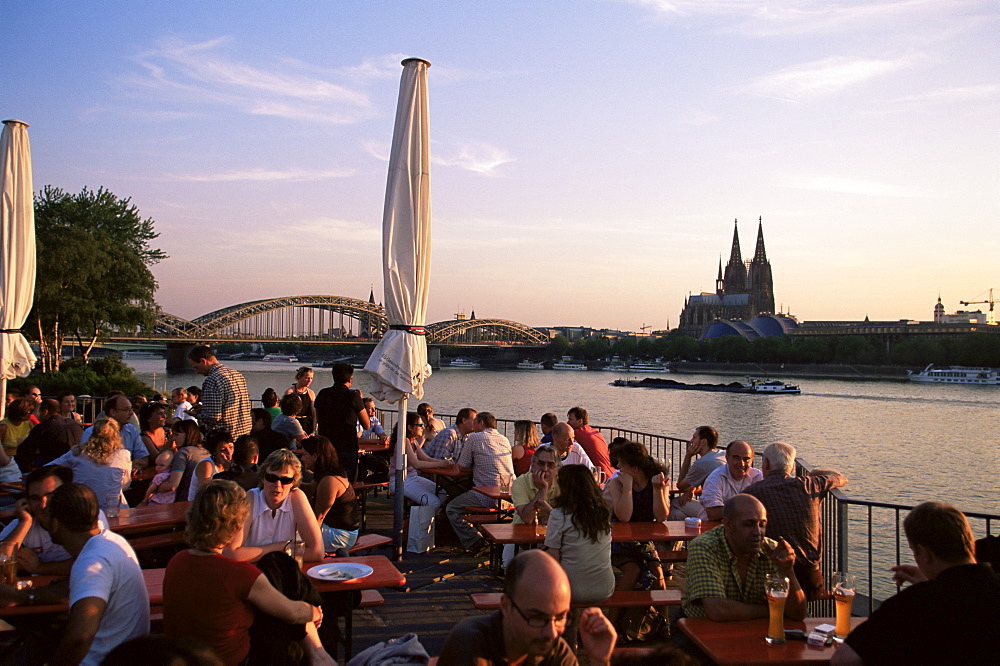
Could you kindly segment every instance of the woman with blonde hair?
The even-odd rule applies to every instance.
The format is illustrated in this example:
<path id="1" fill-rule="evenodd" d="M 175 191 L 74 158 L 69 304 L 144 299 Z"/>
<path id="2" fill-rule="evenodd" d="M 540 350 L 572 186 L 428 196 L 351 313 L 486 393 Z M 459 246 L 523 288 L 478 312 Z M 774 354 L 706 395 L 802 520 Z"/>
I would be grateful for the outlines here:
<path id="1" fill-rule="evenodd" d="M 529 472 L 532 458 L 537 447 L 541 445 L 534 422 L 527 420 L 517 420 L 514 424 L 514 442 L 512 448 L 512 455 L 515 474 L 519 476 Z"/>
<path id="2" fill-rule="evenodd" d="M 295 376 L 295 383 L 287 390 L 284 395 L 297 394 L 301 400 L 301 409 L 296 416 L 304 433 L 308 436 L 315 432 L 317 420 L 314 403 L 317 396 L 310 386 L 314 378 L 314 370 L 306 365 L 297 369 Z"/>
<path id="3" fill-rule="evenodd" d="M 118 507 L 127 508 L 123 492 L 131 486 L 132 465 L 130 453 L 123 448 L 118 424 L 115 420 L 105 418 L 95 423 L 90 438 L 76 446 L 72 447 L 70 451 L 49 463 L 51 465 L 63 465 L 72 469 L 74 482 L 86 485 L 93 489 L 97 497 L 100 508 L 105 511 L 116 502 Z"/>

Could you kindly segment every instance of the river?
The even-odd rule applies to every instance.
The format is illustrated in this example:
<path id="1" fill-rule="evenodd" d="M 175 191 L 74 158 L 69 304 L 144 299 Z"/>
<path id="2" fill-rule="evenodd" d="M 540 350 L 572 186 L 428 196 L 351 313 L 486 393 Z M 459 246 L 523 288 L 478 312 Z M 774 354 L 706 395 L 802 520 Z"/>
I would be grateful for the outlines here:
<path id="1" fill-rule="evenodd" d="M 811 465 L 840 470 L 851 479 L 845 491 L 860 499 L 909 504 L 934 499 L 952 503 L 966 511 L 1000 514 L 1000 501 L 992 475 L 1000 472 L 1000 442 L 997 437 L 1000 408 L 1000 388 L 890 382 L 811 379 L 794 382 L 802 388 L 802 395 L 755 395 L 615 387 L 609 385 L 620 373 L 597 371 L 500 371 L 445 368 L 437 371 L 426 381 L 424 398 L 438 413 L 451 414 L 468 405 L 503 418 L 536 420 L 549 410 L 564 418 L 568 408 L 579 405 L 589 409 L 591 423 L 689 439 L 694 427 L 705 423 L 717 427 L 723 444 L 735 439 L 748 440 L 758 451 L 771 441 L 791 442 Z M 282 393 L 293 382 L 296 365 L 234 360 L 226 364 L 244 373 L 252 399 L 257 399 L 268 386 Z M 202 383 L 200 375 L 165 375 L 165 361 L 128 359 L 140 378 L 161 389 Z M 741 380 L 740 376 L 683 375 L 680 381 L 715 383 Z M 313 389 L 318 391 L 332 383 L 330 370 L 317 368 Z M 368 375 L 359 369 L 355 376 L 355 386 L 368 394 Z"/>

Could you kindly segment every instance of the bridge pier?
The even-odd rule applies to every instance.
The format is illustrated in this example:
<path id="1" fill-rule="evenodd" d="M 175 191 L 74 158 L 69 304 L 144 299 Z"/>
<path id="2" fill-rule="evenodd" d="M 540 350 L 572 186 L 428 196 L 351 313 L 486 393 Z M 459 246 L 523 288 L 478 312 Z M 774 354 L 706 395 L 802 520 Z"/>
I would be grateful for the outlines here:
<path id="1" fill-rule="evenodd" d="M 434 369 L 440 368 L 441 364 L 441 350 L 437 347 L 428 347 L 427 353 L 428 359 L 428 364 Z"/>
<path id="2" fill-rule="evenodd" d="M 189 343 L 168 343 L 166 357 L 166 370 L 168 374 L 178 374 L 193 373 L 194 371 L 188 361 L 188 352 L 196 345 Z"/>

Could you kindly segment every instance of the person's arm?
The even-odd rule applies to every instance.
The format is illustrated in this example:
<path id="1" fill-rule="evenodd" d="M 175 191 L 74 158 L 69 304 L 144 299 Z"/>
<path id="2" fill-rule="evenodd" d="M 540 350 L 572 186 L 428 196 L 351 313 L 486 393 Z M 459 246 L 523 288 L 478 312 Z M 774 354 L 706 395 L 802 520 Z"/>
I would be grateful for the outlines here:
<path id="1" fill-rule="evenodd" d="M 140 439 L 150 456 L 155 457 L 159 454 L 159 450 L 148 435 L 144 433 L 140 434 Z"/>
<path id="2" fill-rule="evenodd" d="M 590 664 L 599 665 L 606 665 L 611 663 L 611 658 L 617 639 L 617 634 L 611 622 L 605 616 L 599 608 L 591 607 L 583 610 L 579 622 L 579 633 L 580 641 L 588 654 Z"/>
<path id="3" fill-rule="evenodd" d="M 525 453 L 525 447 L 520 444 L 514 444 L 512 447 L 512 460 L 519 460 Z"/>
<path id="4" fill-rule="evenodd" d="M 631 518 L 633 512 L 632 491 L 633 478 L 628 473 L 620 473 L 613 481 L 617 480 L 617 483 L 608 483 L 612 510 L 620 522 L 628 522 Z"/>
<path id="5" fill-rule="evenodd" d="M 831 488 L 837 488 L 846 486 L 848 482 L 847 477 L 839 472 L 834 470 L 814 470 L 809 473 L 809 476 L 823 476 L 831 478 Z"/>
<path id="6" fill-rule="evenodd" d="M 337 498 L 346 491 L 346 486 L 342 485 L 339 477 L 335 477 L 331 475 L 323 478 L 320 482 L 316 490 L 313 511 L 317 522 L 321 523 Z M 345 478 L 343 482 L 348 482 Z"/>
<path id="7" fill-rule="evenodd" d="M 777 568 L 779 574 L 787 578 L 789 582 L 789 590 L 785 605 L 784 616 L 790 619 L 798 621 L 804 620 L 807 615 L 807 609 L 805 595 L 801 588 L 794 571 L 795 555 L 794 551 L 783 537 L 778 537 L 776 546 L 768 551 L 766 540 L 763 548 Z"/>
<path id="8" fill-rule="evenodd" d="M 234 535 L 232 540 L 223 550 L 222 555 L 231 559 L 238 561 L 245 561 L 254 562 L 267 553 L 282 550 L 286 542 L 277 542 L 260 546 L 255 546 L 243 545 L 245 537 L 245 532 L 249 526 L 245 523 Z"/>
<path id="9" fill-rule="evenodd" d="M 265 575 L 261 574 L 255 581 L 248 596 L 248 601 L 257 609 L 290 624 L 305 624 L 309 622 L 321 623 L 323 615 L 320 607 L 312 605 L 304 601 L 293 601 L 280 592 L 270 583 Z"/>
<path id="10" fill-rule="evenodd" d="M 703 486 L 703 491 L 700 500 L 706 512 L 708 520 L 713 521 L 718 521 L 722 519 L 724 508 L 721 498 L 721 487 L 719 476 L 713 472 L 706 480 Z"/>
<path id="11" fill-rule="evenodd" d="M 653 485 L 653 508 L 654 516 L 657 521 L 662 522 L 666 520 L 669 514 L 670 509 L 669 494 L 669 481 L 663 473 L 658 473 L 650 481 Z"/>
<path id="12" fill-rule="evenodd" d="M 28 504 L 26 499 L 22 498 L 15 503 L 15 516 L 17 523 L 13 530 L 2 537 L 3 541 L 11 541 L 17 543 L 19 547 L 30 530 L 34 520 L 28 509 Z"/>
<path id="13" fill-rule="evenodd" d="M 310 414 L 313 432 L 308 434 L 311 435 L 316 432 L 318 423 L 317 416 L 317 411 L 315 406 L 316 394 L 311 388 L 307 388 L 307 392 L 310 397 Z"/>
<path id="14" fill-rule="evenodd" d="M 355 397 L 355 401 L 354 406 L 358 419 L 362 426 L 364 431 L 371 427 L 371 423 L 363 402 L 363 397 L 360 390 L 354 389 Z"/>
<path id="15" fill-rule="evenodd" d="M 157 492 L 171 492 L 176 490 L 183 476 L 183 471 L 171 471 L 166 481 L 161 484 Z"/>
<path id="16" fill-rule="evenodd" d="M 291 501 L 296 528 L 304 543 L 305 549 L 303 560 L 307 562 L 321 561 L 325 556 L 325 548 L 319 524 L 305 494 L 300 490 L 294 488 L 286 501 Z"/>
<path id="17" fill-rule="evenodd" d="M 42 562 L 34 551 L 29 548 L 18 548 L 18 563 L 20 568 L 32 574 L 43 575 L 51 575 L 68 576 L 71 572 L 72 566 L 75 560 L 71 559 L 55 562 Z M 68 581 L 63 581 L 65 584 L 65 588 L 58 599 L 64 599 L 68 594 Z M 39 595 L 34 603 L 41 603 Z M 37 588 L 40 590 L 49 588 Z"/>
<path id="18" fill-rule="evenodd" d="M 86 597 L 74 603 L 70 610 L 69 619 L 63 634 L 62 639 L 52 659 L 52 664 L 79 664 L 87 655 L 98 629 L 107 605 L 105 600 L 98 597 Z"/>
<path id="19" fill-rule="evenodd" d="M 199 479 L 197 486 L 199 488 L 204 487 L 214 474 L 214 463 L 211 457 L 204 459 L 198 463 L 194 471 L 194 475 Z"/>
<path id="20" fill-rule="evenodd" d="M 927 581 L 926 577 L 918 567 L 914 565 L 899 565 L 891 568 L 893 572 L 893 582 L 899 587 L 905 583 L 909 583 L 913 584 Z"/>
<path id="21" fill-rule="evenodd" d="M 689 443 L 677 475 L 677 489 L 683 492 L 688 491 L 692 486 L 685 478 L 690 470 L 691 465 L 695 455 L 697 455 L 700 448 L 700 442 L 693 443 Z"/>
<path id="22" fill-rule="evenodd" d="M 436 468 L 449 465 L 448 463 L 430 456 L 423 452 L 422 448 L 418 448 L 413 446 L 407 438 L 405 443 L 407 452 L 408 464 L 412 466 L 416 469 L 423 469 Z"/>
<path id="23" fill-rule="evenodd" d="M 759 618 L 765 618 L 769 616 L 768 606 L 764 604 L 750 604 L 722 597 L 705 597 L 700 600 L 709 619 L 720 622 L 745 620 Z"/>

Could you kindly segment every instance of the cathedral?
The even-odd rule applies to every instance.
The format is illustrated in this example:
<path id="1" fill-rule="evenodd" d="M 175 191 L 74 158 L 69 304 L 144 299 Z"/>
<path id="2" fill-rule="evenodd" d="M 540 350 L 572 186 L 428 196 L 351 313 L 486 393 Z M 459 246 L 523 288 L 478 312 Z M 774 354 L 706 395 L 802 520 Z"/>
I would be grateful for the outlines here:
<path id="1" fill-rule="evenodd" d="M 680 317 L 679 331 L 687 335 L 700 338 L 707 326 L 717 319 L 743 321 L 748 322 L 763 314 L 774 314 L 775 306 L 771 266 L 766 256 L 762 227 L 762 219 L 759 219 L 756 246 L 753 259 L 743 262 L 738 232 L 735 221 L 730 258 L 724 269 L 720 258 L 715 293 L 706 292 L 688 297 Z"/>

